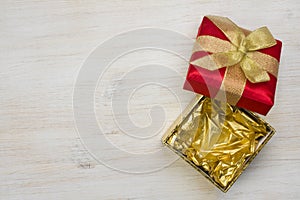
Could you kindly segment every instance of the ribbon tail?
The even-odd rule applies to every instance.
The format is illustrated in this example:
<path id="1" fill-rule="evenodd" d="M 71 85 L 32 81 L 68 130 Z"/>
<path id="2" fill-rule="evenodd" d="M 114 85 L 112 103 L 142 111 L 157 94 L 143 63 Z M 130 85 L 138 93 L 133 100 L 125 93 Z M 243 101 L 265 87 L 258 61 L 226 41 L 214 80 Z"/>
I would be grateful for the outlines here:
<path id="1" fill-rule="evenodd" d="M 249 57 L 245 56 L 242 60 L 240 64 L 241 68 L 243 71 L 247 79 L 252 83 L 256 83 L 265 82 L 270 80 L 269 74 L 259 65 L 251 59 Z"/>

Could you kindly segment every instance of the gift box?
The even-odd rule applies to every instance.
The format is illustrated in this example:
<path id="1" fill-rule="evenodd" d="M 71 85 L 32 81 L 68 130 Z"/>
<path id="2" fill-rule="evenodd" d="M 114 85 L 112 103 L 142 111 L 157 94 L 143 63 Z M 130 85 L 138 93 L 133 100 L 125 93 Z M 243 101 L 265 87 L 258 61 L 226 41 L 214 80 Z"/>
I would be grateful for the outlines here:
<path id="1" fill-rule="evenodd" d="M 190 104 L 167 131 L 163 137 L 162 142 L 201 173 L 215 185 L 224 192 L 228 190 L 273 135 L 275 131 L 271 126 L 252 111 L 266 115 L 273 105 L 282 43 L 274 38 L 268 29 L 264 27 L 251 31 L 239 27 L 227 18 L 215 16 L 205 16 L 199 29 L 190 62 L 188 71 L 184 85 L 184 89 L 190 90 L 200 94 Z"/>
<path id="2" fill-rule="evenodd" d="M 239 27 L 227 18 L 216 16 L 205 16 L 198 31 L 197 38 L 193 50 L 184 86 L 184 89 L 190 90 L 208 97 L 217 99 L 221 101 L 225 101 L 232 105 L 262 114 L 266 115 L 273 105 L 277 79 L 278 69 L 282 44 L 279 40 L 275 40 L 268 29 L 265 27 L 260 28 L 252 32 Z"/>
<path id="3" fill-rule="evenodd" d="M 163 137 L 162 142 L 201 173 L 209 180 L 225 193 L 230 188 L 244 170 L 273 135 L 275 131 L 270 125 L 252 112 L 200 95 L 197 95 L 183 112 L 175 121 L 167 131 Z"/>

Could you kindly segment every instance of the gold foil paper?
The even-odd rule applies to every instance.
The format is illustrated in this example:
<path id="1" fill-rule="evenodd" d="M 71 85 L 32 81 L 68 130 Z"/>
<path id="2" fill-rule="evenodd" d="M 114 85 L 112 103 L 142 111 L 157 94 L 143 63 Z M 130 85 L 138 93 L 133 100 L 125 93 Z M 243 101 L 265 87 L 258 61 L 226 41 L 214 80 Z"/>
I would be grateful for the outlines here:
<path id="1" fill-rule="evenodd" d="M 201 96 L 197 96 L 184 113 L 176 121 L 167 132 L 163 138 L 163 142 L 203 174 L 218 187 L 224 192 L 228 190 L 242 172 L 265 144 L 272 136 L 275 132 L 273 128 L 260 118 L 251 112 L 243 110 L 225 103 L 221 103 L 215 100 Z"/>

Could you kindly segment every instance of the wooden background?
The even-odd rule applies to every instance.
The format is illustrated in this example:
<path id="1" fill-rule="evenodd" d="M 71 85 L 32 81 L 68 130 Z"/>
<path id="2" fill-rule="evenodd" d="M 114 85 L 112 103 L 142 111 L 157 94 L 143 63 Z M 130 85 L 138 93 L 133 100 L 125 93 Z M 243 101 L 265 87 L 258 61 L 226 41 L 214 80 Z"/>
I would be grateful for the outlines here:
<path id="1" fill-rule="evenodd" d="M 299 120 L 300 84 L 300 39 L 300 5 L 299 1 L 236 1 L 210 0 L 192 1 L 145 1 L 130 0 L 94 1 L 1 1 L 0 6 L 0 96 L 0 199 L 231 199 L 300 199 L 300 151 L 299 136 L 300 124 Z M 187 63 L 165 52 L 147 51 L 136 52 L 117 61 L 105 75 L 95 91 L 95 114 L 108 138 L 119 148 L 131 152 L 129 155 L 142 153 L 147 154 L 158 149 L 162 152 L 144 162 L 150 163 L 149 172 L 144 173 L 139 160 L 132 161 L 130 157 L 119 157 L 113 154 L 111 150 L 103 148 L 103 152 L 107 157 L 103 164 L 94 159 L 82 143 L 74 122 L 73 107 L 73 96 L 74 84 L 84 62 L 95 48 L 104 41 L 119 33 L 143 27 L 153 27 L 166 29 L 181 33 L 193 40 L 203 16 L 209 14 L 227 16 L 242 26 L 253 29 L 267 24 L 274 36 L 284 42 L 275 105 L 267 117 L 263 117 L 277 130 L 276 134 L 234 185 L 225 195 L 217 189 L 183 161 L 172 156 L 167 149 L 163 148 L 159 140 L 163 132 L 180 112 L 176 101 L 166 88 L 144 85 L 126 105 L 117 101 L 115 106 L 128 106 L 130 119 L 138 126 L 147 126 L 156 120 L 149 118 L 149 106 L 159 104 L 166 110 L 165 123 L 159 134 L 141 141 L 128 138 L 129 130 L 124 135 L 114 123 L 114 118 L 122 119 L 122 113 L 111 114 L 109 87 L 118 81 L 123 74 L 128 72 L 127 66 L 137 65 L 140 61 L 136 58 L 146 58 L 176 69 L 182 79 L 186 72 Z M 184 99 L 182 106 L 194 95 L 179 92 Z M 172 83 L 176 83 L 178 79 L 167 73 L 163 75 Z M 124 166 L 132 167 L 130 172 L 121 172 Z M 151 70 L 150 75 L 154 77 L 161 73 Z M 106 163 L 118 166 L 113 169 L 104 165 Z M 170 165 L 159 167 L 166 164 L 164 159 L 170 159 Z M 117 91 L 113 94 L 120 98 Z"/>

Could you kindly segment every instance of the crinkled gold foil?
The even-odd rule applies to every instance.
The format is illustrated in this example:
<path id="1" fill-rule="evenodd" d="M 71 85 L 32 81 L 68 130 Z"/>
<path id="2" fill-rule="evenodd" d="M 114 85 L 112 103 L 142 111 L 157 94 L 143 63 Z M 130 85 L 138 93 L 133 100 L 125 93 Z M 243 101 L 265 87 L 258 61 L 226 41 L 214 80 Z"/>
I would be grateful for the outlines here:
<path id="1" fill-rule="evenodd" d="M 184 119 L 177 123 L 174 128 L 170 130 L 165 136 L 163 140 L 170 148 L 180 155 L 206 176 L 225 193 L 245 168 L 274 133 L 274 129 L 261 119 L 252 113 L 229 105 L 212 100 L 208 98 L 201 97 L 191 109 Z"/>

